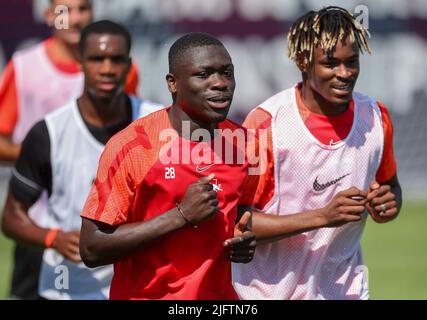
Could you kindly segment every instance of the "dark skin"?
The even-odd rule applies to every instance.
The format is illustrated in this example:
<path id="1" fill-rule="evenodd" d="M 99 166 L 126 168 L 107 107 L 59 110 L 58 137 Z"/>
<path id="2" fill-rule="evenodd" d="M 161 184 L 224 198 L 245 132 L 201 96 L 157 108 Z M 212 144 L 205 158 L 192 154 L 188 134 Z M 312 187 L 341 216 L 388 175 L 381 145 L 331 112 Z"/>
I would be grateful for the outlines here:
<path id="1" fill-rule="evenodd" d="M 14 162 L 18 159 L 21 147 L 21 145 L 12 142 L 12 138 L 10 135 L 0 134 L 0 161 L 10 162 Z"/>
<path id="2" fill-rule="evenodd" d="M 90 34 L 87 39 L 87 45 L 82 57 L 82 65 L 85 76 L 84 92 L 78 100 L 79 110 L 85 121 L 100 127 L 120 122 L 125 120 L 130 106 L 127 96 L 124 91 L 124 82 L 130 66 L 129 52 L 127 52 L 126 40 L 121 35 L 103 34 Z M 2 230 L 7 236 L 25 244 L 41 247 L 45 247 L 44 241 L 49 230 L 38 226 L 28 217 L 28 210 L 33 203 L 24 203 L 16 199 L 9 190 L 2 218 Z M 68 232 L 59 231 L 51 246 L 68 259 L 74 262 L 81 262 L 79 248 L 80 230 L 76 230 Z"/>
<path id="3" fill-rule="evenodd" d="M 174 102 L 169 112 L 169 118 L 174 128 L 177 132 L 181 132 L 182 121 L 190 121 L 191 132 L 199 128 L 207 129 L 212 133 L 218 123 L 225 120 L 231 104 L 235 87 L 234 74 L 234 67 L 227 51 L 221 47 L 217 46 L 206 46 L 208 47 L 192 48 L 188 49 L 188 54 L 194 57 L 194 61 L 181 59 L 166 77 L 168 88 L 172 94 Z M 206 60 L 210 61 L 210 64 L 206 64 Z"/>
<path id="4" fill-rule="evenodd" d="M 361 220 L 363 212 L 367 209 L 373 220 L 379 223 L 389 222 L 398 216 L 402 203 L 401 188 L 396 175 L 381 185 L 373 180 L 368 190 L 360 190 L 354 187 L 338 193 L 324 208 L 282 216 L 270 215 L 255 211 L 253 215 L 253 228 L 258 240 L 268 242 L 274 241 L 319 228 L 328 227 L 337 227 L 347 223 Z M 301 93 L 303 101 L 310 111 L 323 115 L 339 115 L 347 109 L 352 98 L 352 94 L 360 71 L 358 47 L 351 44 L 347 38 L 344 43 L 338 41 L 336 48 L 329 57 L 321 47 L 315 47 L 313 61 L 311 65 L 298 64 L 303 78 Z M 381 204 L 385 204 L 386 210 L 382 207 Z"/>
<path id="5" fill-rule="evenodd" d="M 218 122 L 225 120 L 233 96 L 235 84 L 234 79 L 233 66 L 229 55 L 225 48 L 217 46 L 190 48 L 185 53 L 185 59 L 174 64 L 170 72 L 166 77 L 168 88 L 173 97 L 173 104 L 169 111 L 169 119 L 174 129 L 180 134 L 183 120 L 190 121 L 190 127 L 192 131 L 198 128 L 205 129 L 212 133 L 217 126 Z M 121 225 L 115 227 L 99 222 L 84 218 L 82 223 L 80 249 L 85 264 L 92 267 L 113 263 L 127 257 L 162 238 L 167 235 L 188 225 L 177 209 L 174 208 L 147 221 Z M 191 225 L 196 225 L 213 217 L 219 212 L 217 196 L 210 181 L 214 178 L 214 174 L 202 178 L 188 186 L 181 203 L 184 215 Z M 229 250 L 229 260 L 236 262 L 248 262 L 252 259 L 256 243 L 254 233 L 249 230 L 251 216 L 250 212 L 239 211 L 234 231 L 234 237 L 225 241 L 223 245 Z"/>
<path id="6" fill-rule="evenodd" d="M 83 60 L 82 70 L 85 75 L 85 85 L 83 95 L 78 99 L 79 109 L 86 121 L 96 126 L 100 126 L 113 125 L 122 121 L 126 118 L 129 108 L 129 101 L 124 90 L 126 77 L 131 65 L 131 59 L 127 50 L 125 38 L 120 35 L 108 34 L 90 34 L 87 39 Z"/>
<path id="7" fill-rule="evenodd" d="M 62 62 L 65 60 L 80 61 L 80 55 L 78 45 L 80 38 L 80 31 L 92 21 L 92 7 L 90 1 L 86 0 L 52 0 L 45 12 L 45 23 L 52 28 L 52 34 L 56 41 L 50 49 L 54 52 L 48 52 L 49 57 L 52 59 L 55 57 L 61 57 Z M 12 141 L 12 137 L 4 134 L 0 134 L 0 161 L 14 162 L 18 159 L 21 147 L 21 145 Z M 69 19 L 68 18 L 69 28 L 58 29 L 54 27 L 57 16 L 54 9 L 58 6 L 63 6 L 68 7 Z"/>
<path id="8" fill-rule="evenodd" d="M 356 44 L 351 45 L 347 39 L 345 45 L 339 40 L 337 44 L 332 56 L 328 56 L 319 46 L 314 49 L 313 63 L 310 66 L 300 65 L 303 81 L 301 92 L 302 98 L 304 103 L 311 112 L 329 116 L 338 115 L 342 113 L 347 109 L 352 97 L 352 93 L 360 71 L 359 58 L 359 53 Z M 344 89 L 338 89 L 343 86 L 348 86 Z"/>

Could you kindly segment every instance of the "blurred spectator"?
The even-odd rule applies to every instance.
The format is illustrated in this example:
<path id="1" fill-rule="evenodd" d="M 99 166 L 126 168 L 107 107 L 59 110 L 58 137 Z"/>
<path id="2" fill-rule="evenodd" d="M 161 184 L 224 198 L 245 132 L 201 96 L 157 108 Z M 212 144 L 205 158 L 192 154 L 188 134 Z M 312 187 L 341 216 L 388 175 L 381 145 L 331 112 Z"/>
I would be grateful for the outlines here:
<path id="1" fill-rule="evenodd" d="M 147 101 L 141 101 L 134 96 L 128 96 L 124 90 L 126 76 L 131 66 L 130 52 L 131 38 L 127 30 L 122 26 L 107 20 L 88 25 L 82 32 L 82 43 L 80 47 L 85 81 L 83 95 L 76 100 L 74 99 L 55 111 L 48 114 L 44 119 L 33 126 L 23 141 L 20 155 L 13 171 L 3 217 L 2 227 L 5 234 L 22 243 L 45 248 L 39 282 L 39 295 L 47 299 L 107 299 L 113 270 L 111 265 L 90 270 L 82 264 L 79 252 L 80 225 L 81 223 L 80 212 L 97 171 L 98 159 L 106 143 L 112 135 L 125 128 L 135 119 L 148 112 L 162 108 Z M 47 228 L 39 227 L 28 215 L 28 209 L 41 195 L 43 190 L 49 193 L 46 218 Z"/>
<path id="2" fill-rule="evenodd" d="M 92 5 L 90 0 L 51 0 L 45 12 L 45 22 L 52 30 L 52 37 L 28 49 L 16 52 L 4 70 L 0 84 L 0 161 L 16 161 L 19 155 L 22 140 L 33 125 L 48 113 L 81 94 L 83 86 L 83 75 L 80 70 L 78 45 L 80 38 L 80 31 L 92 21 Z M 17 244 L 14 255 L 15 263 L 13 269 L 11 291 L 12 297 L 27 299 L 37 299 L 37 282 L 42 254 L 42 250 L 31 249 Z M 30 216 L 42 226 L 44 225 L 43 215 L 45 211 L 46 194 L 29 210 Z M 130 93 L 136 93 L 138 79 L 136 67 L 132 66 L 126 82 L 126 90 Z M 58 28 L 54 27 L 59 21 L 65 23 L 68 19 L 68 28 L 63 25 Z"/>

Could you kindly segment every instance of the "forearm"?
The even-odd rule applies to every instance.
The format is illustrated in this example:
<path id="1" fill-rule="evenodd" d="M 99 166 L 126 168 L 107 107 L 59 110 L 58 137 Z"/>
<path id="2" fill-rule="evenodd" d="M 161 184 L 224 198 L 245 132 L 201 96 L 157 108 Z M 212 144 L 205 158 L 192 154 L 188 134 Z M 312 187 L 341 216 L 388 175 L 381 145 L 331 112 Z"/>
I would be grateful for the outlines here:
<path id="1" fill-rule="evenodd" d="M 174 208 L 154 218 L 147 221 L 121 225 L 115 228 L 106 225 L 102 225 L 92 220 L 83 219 L 80 244 L 80 252 L 83 260 L 87 266 L 94 267 L 113 263 L 126 257 L 154 243 L 165 236 L 181 228 L 185 227 L 186 222 L 180 215 L 178 211 Z"/>
<path id="2" fill-rule="evenodd" d="M 391 185 L 391 191 L 395 196 L 395 200 L 397 204 L 396 209 L 397 207 L 397 212 L 394 218 L 396 218 L 400 212 L 403 202 L 402 194 L 402 190 L 400 185 L 398 182 Z"/>
<path id="3" fill-rule="evenodd" d="M 12 143 L 10 139 L 5 136 L 1 135 L 0 136 L 0 161 L 13 162 L 14 162 L 18 159 L 20 151 L 20 146 L 21 145 Z"/>
<path id="4" fill-rule="evenodd" d="M 396 212 L 392 214 L 389 218 L 384 221 L 385 222 L 391 221 L 395 219 L 398 215 L 401 209 L 402 205 L 402 190 L 400 184 L 398 180 L 397 173 L 396 175 L 388 181 L 382 184 L 383 185 L 389 185 L 391 194 L 395 197 L 393 199 L 395 202 L 395 208 Z"/>
<path id="5" fill-rule="evenodd" d="M 275 241 L 319 228 L 324 226 L 324 221 L 321 217 L 318 210 L 314 210 L 300 213 L 281 216 L 272 215 L 259 212 L 253 212 L 252 223 L 253 221 L 253 229 L 259 242 L 270 242 Z"/>
<path id="6" fill-rule="evenodd" d="M 2 218 L 2 230 L 5 235 L 21 243 L 34 246 L 45 247 L 45 239 L 49 229 L 42 228 L 35 224 L 28 216 L 27 211 L 27 207 L 15 200 L 12 194 L 9 192 L 6 202 Z"/>
<path id="7" fill-rule="evenodd" d="M 400 185 L 398 186 L 393 186 L 391 190 L 395 195 L 396 196 L 396 200 L 398 209 L 399 212 L 401 208 L 403 203 L 402 195 L 402 191 Z"/>

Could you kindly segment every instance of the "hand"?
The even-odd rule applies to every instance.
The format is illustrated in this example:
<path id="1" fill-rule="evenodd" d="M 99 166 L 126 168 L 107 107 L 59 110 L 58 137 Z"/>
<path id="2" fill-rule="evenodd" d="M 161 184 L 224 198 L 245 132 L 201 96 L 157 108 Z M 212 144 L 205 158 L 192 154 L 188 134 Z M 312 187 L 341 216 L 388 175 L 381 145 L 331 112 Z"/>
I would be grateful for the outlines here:
<path id="1" fill-rule="evenodd" d="M 65 232 L 59 231 L 52 245 L 52 247 L 66 258 L 76 263 L 82 262 L 79 250 L 80 231 L 75 231 Z"/>
<path id="2" fill-rule="evenodd" d="M 214 173 L 202 178 L 190 185 L 188 187 L 181 203 L 181 208 L 185 217 L 192 225 L 196 225 L 198 223 L 212 218 L 219 210 L 218 206 L 219 202 L 217 199 L 217 193 L 213 189 L 213 185 L 209 183 L 215 177 Z"/>
<path id="3" fill-rule="evenodd" d="M 229 260 L 233 262 L 240 263 L 247 263 L 252 261 L 254 255 L 256 244 L 256 238 L 255 234 L 249 229 L 248 224 L 251 217 L 251 213 L 247 210 L 242 216 L 239 221 L 235 226 L 233 236 L 233 238 L 225 240 L 223 245 L 228 248 L 230 248 L 230 252 L 228 256 Z"/>
<path id="4" fill-rule="evenodd" d="M 366 210 L 365 206 L 367 202 L 367 193 L 354 187 L 342 191 L 335 195 L 335 196 L 326 207 L 320 210 L 320 215 L 323 221 L 322 226 L 325 227 L 337 227 L 343 225 L 347 223 L 361 220 L 363 212 Z"/>
<path id="5" fill-rule="evenodd" d="M 384 223 L 392 220 L 396 217 L 399 212 L 395 194 L 391 192 L 391 185 L 384 185 L 380 186 L 379 182 L 373 181 L 370 185 L 367 199 L 368 201 L 366 206 L 369 213 L 374 221 L 378 223 Z"/>

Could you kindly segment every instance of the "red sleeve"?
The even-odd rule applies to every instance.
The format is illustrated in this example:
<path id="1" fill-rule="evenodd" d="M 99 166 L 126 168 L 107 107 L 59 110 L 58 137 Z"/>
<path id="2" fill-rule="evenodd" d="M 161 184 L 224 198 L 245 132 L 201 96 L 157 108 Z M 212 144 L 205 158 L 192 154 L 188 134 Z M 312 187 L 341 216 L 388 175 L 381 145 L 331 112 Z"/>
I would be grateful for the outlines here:
<path id="1" fill-rule="evenodd" d="M 166 111 L 154 113 L 149 117 L 144 117 L 135 121 L 129 126 L 112 137 L 108 142 L 104 149 L 99 161 L 97 175 L 84 207 L 80 216 L 112 225 L 119 225 L 128 221 L 128 217 L 132 209 L 138 189 L 146 175 L 158 160 L 162 144 L 160 143 L 151 143 L 151 141 L 159 141 L 158 133 L 169 124 Z M 146 126 L 153 130 L 144 131 Z"/>
<path id="2" fill-rule="evenodd" d="M 12 59 L 7 65 L 4 71 L 0 81 L 0 134 L 11 136 L 14 130 L 17 121 L 18 111 L 18 102 L 16 86 L 15 77 L 15 73 L 13 64 Z"/>
<path id="3" fill-rule="evenodd" d="M 261 108 L 257 108 L 248 115 L 243 125 L 249 130 L 247 131 L 255 130 L 256 139 L 256 143 L 249 144 L 248 149 L 248 153 L 254 155 L 260 159 L 260 161 L 250 161 L 249 174 L 247 179 L 244 184 L 242 196 L 238 204 L 253 205 L 258 208 L 262 208 L 272 199 L 274 192 L 274 161 L 272 144 L 271 125 L 271 115 L 262 109 Z M 261 170 L 255 170 L 251 175 L 251 170 L 255 167 Z M 256 149 L 254 151 L 250 150 L 252 148 Z M 249 159 L 252 157 L 249 154 Z"/>
<path id="4" fill-rule="evenodd" d="M 97 175 L 91 190 L 84 206 L 81 216 L 111 225 L 118 225 L 126 222 L 129 210 L 134 197 L 134 178 L 131 161 L 132 152 L 127 146 L 128 141 L 133 139 L 132 134 L 129 130 L 125 130 L 112 137 L 105 147 L 99 161 Z"/>
<path id="5" fill-rule="evenodd" d="M 135 64 L 132 64 L 129 72 L 127 76 L 125 90 L 127 94 L 137 95 L 138 81 L 139 81 L 138 70 Z"/>
<path id="6" fill-rule="evenodd" d="M 382 183 L 386 182 L 392 178 L 396 173 L 397 167 L 394 155 L 393 144 L 393 128 L 391 120 L 388 112 L 386 108 L 382 103 L 378 101 L 378 105 L 381 111 L 382 117 L 382 122 L 384 134 L 384 142 L 382 159 L 378 170 L 376 174 L 376 178 L 377 182 Z"/>

